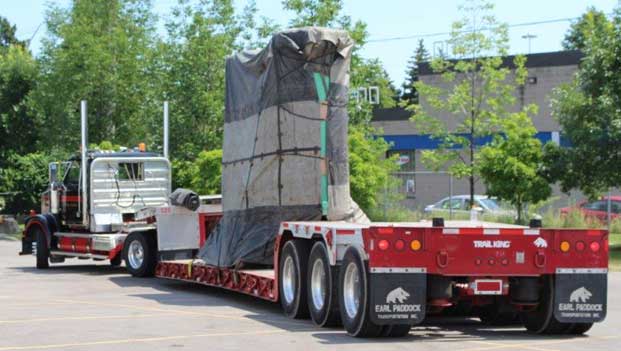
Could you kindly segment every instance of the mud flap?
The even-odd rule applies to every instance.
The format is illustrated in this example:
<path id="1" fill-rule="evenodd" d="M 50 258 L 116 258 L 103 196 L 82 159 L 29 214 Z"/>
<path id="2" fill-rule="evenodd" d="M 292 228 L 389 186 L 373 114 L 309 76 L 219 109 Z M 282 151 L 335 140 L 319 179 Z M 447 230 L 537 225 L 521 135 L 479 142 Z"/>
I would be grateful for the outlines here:
<path id="1" fill-rule="evenodd" d="M 421 323 L 424 319 L 425 315 L 426 299 L 426 273 L 375 273 L 371 272 L 369 281 L 370 291 L 370 312 L 371 319 L 374 323 L 379 325 L 394 324 L 406 324 L 413 325 Z"/>
<path id="2" fill-rule="evenodd" d="M 559 322 L 568 323 L 589 323 L 602 321 L 606 317 L 607 301 L 607 269 L 558 269 L 555 278 L 554 309 L 554 315 Z"/>

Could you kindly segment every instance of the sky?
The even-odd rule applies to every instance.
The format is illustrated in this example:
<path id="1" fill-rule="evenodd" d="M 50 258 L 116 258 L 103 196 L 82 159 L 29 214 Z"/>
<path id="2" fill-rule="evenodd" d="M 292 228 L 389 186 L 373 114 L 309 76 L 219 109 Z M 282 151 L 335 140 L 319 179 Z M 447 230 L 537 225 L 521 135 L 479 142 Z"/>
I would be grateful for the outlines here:
<path id="1" fill-rule="evenodd" d="M 460 18 L 458 7 L 464 1 L 456 0 L 344 0 L 344 12 L 354 20 L 361 20 L 368 24 L 369 40 L 378 40 L 367 43 L 361 54 L 368 58 L 376 58 L 381 61 L 396 87 L 400 86 L 405 77 L 406 66 L 420 38 L 424 39 L 425 45 L 430 52 L 441 46 L 448 37 L 445 33 L 450 31 L 451 23 Z M 590 5 L 607 13 L 611 13 L 620 0 L 496 0 L 494 12 L 498 20 L 514 26 L 509 28 L 510 40 L 510 50 L 512 54 L 529 52 L 529 40 L 521 38 L 529 33 L 537 37 L 530 40 L 530 53 L 560 51 L 563 37 L 570 25 L 570 20 L 580 16 Z M 43 23 L 48 3 L 55 3 L 64 6 L 70 5 L 70 0 L 0 0 L 0 14 L 17 26 L 17 34 L 20 39 L 32 39 L 31 48 L 35 55 L 40 52 L 40 42 L 47 32 Z M 274 19 L 278 23 L 286 25 L 291 17 L 290 13 L 283 11 L 280 0 L 256 0 L 259 15 Z M 153 0 L 155 12 L 165 19 L 176 0 Z M 249 0 L 234 0 L 237 7 L 241 10 Z M 402 40 L 382 40 L 396 37 L 410 37 Z"/>

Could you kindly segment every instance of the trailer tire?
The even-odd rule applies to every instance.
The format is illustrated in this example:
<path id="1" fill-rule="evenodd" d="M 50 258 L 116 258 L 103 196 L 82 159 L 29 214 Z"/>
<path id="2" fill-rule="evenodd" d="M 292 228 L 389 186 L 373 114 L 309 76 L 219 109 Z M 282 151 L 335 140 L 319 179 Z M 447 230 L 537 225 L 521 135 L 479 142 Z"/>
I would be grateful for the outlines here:
<path id="1" fill-rule="evenodd" d="M 346 250 L 340 269 L 339 276 L 339 306 L 341 318 L 344 327 L 349 334 L 356 337 L 377 337 L 381 335 L 383 327 L 372 322 L 369 313 L 370 302 L 369 291 L 369 286 L 366 266 L 360 254 L 356 248 L 351 247 Z"/>
<path id="2" fill-rule="evenodd" d="M 539 304 L 535 310 L 522 313 L 521 318 L 524 325 L 529 332 L 540 334 L 556 335 L 561 334 L 567 334 L 571 332 L 572 324 L 559 322 L 554 315 L 554 287 L 553 276 L 543 276 Z"/>
<path id="3" fill-rule="evenodd" d="M 45 234 L 38 226 L 34 226 L 31 230 L 31 234 L 35 237 L 36 243 L 36 269 L 44 269 L 49 268 L 49 260 L 50 252 Z"/>
<path id="4" fill-rule="evenodd" d="M 154 275 L 157 262 L 157 250 L 154 239 L 145 232 L 136 232 L 129 234 L 125 241 L 123 253 L 123 258 L 125 261 L 128 272 L 135 277 L 150 277 Z"/>
<path id="5" fill-rule="evenodd" d="M 308 246 L 307 242 L 302 240 L 293 239 L 286 242 L 282 250 L 279 265 L 279 294 L 282 308 L 287 317 L 297 319 L 307 318 L 309 313 L 307 299 L 307 282 Z"/>
<path id="6" fill-rule="evenodd" d="M 340 323 L 338 306 L 337 283 L 338 268 L 330 265 L 328 253 L 326 246 L 322 241 L 317 241 L 312 247 L 310 253 L 308 262 L 307 285 L 307 294 L 309 310 L 311 318 L 315 324 L 321 327 L 331 327 L 336 326 Z"/>

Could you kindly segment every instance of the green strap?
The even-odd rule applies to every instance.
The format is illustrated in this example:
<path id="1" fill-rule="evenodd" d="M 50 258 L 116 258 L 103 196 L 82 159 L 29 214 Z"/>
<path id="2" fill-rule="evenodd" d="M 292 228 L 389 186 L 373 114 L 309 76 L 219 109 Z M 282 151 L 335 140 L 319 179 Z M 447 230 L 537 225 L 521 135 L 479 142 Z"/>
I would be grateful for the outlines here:
<path id="1" fill-rule="evenodd" d="M 326 167 L 321 167 L 322 171 L 321 178 L 321 206 L 323 215 L 327 217 L 328 211 L 328 190 L 327 161 L 326 157 L 327 141 L 327 123 L 324 118 L 320 123 L 320 156 Z M 326 101 L 330 82 L 329 77 L 316 72 L 313 75 L 315 86 L 319 103 Z"/>

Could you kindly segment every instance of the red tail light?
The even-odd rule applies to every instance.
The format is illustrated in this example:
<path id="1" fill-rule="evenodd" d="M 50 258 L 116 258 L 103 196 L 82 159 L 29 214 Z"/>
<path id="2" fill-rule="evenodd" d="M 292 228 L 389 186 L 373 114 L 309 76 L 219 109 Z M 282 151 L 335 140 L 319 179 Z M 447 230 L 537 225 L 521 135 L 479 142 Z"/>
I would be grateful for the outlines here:
<path id="1" fill-rule="evenodd" d="M 384 251 L 388 249 L 390 245 L 390 242 L 389 244 L 388 240 L 383 239 L 378 242 L 378 248 L 382 251 Z"/>
<path id="2" fill-rule="evenodd" d="M 394 246 L 396 250 L 400 251 L 404 249 L 405 247 L 405 242 L 403 240 L 399 239 L 400 240 L 395 241 Z"/>
<path id="3" fill-rule="evenodd" d="M 595 252 L 599 251 L 600 247 L 600 244 L 599 243 L 594 241 L 595 242 L 591 242 L 590 247 L 591 251 Z"/>
<path id="4" fill-rule="evenodd" d="M 583 251 L 585 248 L 585 243 L 581 241 L 580 241 L 576 243 L 575 247 L 577 251 Z"/>

